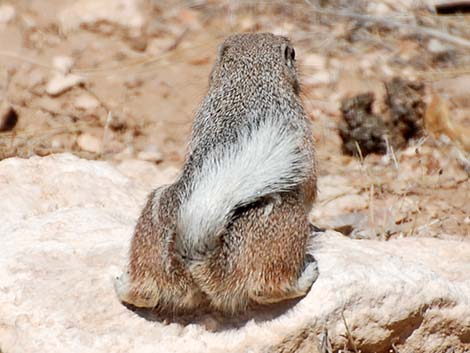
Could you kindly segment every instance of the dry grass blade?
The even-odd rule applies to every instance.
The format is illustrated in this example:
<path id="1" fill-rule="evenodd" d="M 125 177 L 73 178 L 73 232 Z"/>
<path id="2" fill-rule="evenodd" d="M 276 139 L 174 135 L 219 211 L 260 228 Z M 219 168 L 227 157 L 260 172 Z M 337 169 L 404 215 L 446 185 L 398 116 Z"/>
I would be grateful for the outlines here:
<path id="1" fill-rule="evenodd" d="M 350 345 L 352 346 L 355 353 L 359 353 L 357 346 L 348 326 L 344 315 L 344 309 L 341 313 L 342 319 L 346 329 L 347 335 L 348 340 Z"/>
<path id="2" fill-rule="evenodd" d="M 321 338 L 320 349 L 321 353 L 333 353 L 331 342 L 328 336 L 328 330 L 325 328 Z"/>
<path id="3" fill-rule="evenodd" d="M 409 24 L 387 18 L 361 14 L 344 11 L 336 11 L 318 8 L 310 0 L 305 0 L 311 7 L 312 11 L 321 14 L 331 16 L 344 17 L 365 22 L 371 22 L 387 28 L 398 29 L 405 29 L 413 32 L 419 34 L 440 39 L 466 48 L 470 48 L 470 41 L 464 38 L 458 37 L 442 31 L 432 28 Z"/>

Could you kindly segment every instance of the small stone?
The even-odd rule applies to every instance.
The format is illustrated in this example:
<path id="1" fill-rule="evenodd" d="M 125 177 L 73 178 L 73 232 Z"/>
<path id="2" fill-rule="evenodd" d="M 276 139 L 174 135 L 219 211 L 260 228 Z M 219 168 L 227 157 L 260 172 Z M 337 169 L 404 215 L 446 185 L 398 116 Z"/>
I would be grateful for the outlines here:
<path id="1" fill-rule="evenodd" d="M 60 71 L 64 75 L 69 73 L 74 64 L 74 59 L 70 57 L 66 56 L 57 56 L 53 58 L 53 67 Z"/>
<path id="2" fill-rule="evenodd" d="M 121 151 L 113 156 L 114 159 L 120 161 L 125 161 L 129 160 L 133 157 L 134 153 L 134 149 L 133 146 L 127 146 Z"/>
<path id="3" fill-rule="evenodd" d="M 88 133 L 82 133 L 77 139 L 77 143 L 82 150 L 89 152 L 95 153 L 99 153 L 101 150 L 101 140 L 98 138 Z"/>
<path id="4" fill-rule="evenodd" d="M 99 101 L 95 98 L 87 94 L 84 94 L 77 97 L 74 102 L 74 106 L 78 109 L 88 111 L 95 109 L 100 105 Z"/>
<path id="5" fill-rule="evenodd" d="M 124 144 L 120 142 L 115 139 L 109 139 L 106 143 L 102 151 L 106 153 L 117 154 L 123 151 L 125 148 Z"/>
<path id="6" fill-rule="evenodd" d="M 124 84 L 128 89 L 134 89 L 138 88 L 142 86 L 144 82 L 142 78 L 140 76 L 134 75 L 130 75 L 125 79 Z"/>
<path id="7" fill-rule="evenodd" d="M 376 15 L 385 15 L 391 11 L 390 7 L 387 5 L 383 3 L 380 3 L 370 2 L 367 7 L 367 12 Z"/>
<path id="8" fill-rule="evenodd" d="M 157 146 L 153 145 L 148 145 L 145 149 L 137 154 L 137 158 L 141 160 L 149 161 L 154 162 L 161 162 L 163 159 L 162 153 L 159 150 Z"/>
<path id="9" fill-rule="evenodd" d="M 62 31 L 67 32 L 79 29 L 82 26 L 86 25 L 90 26 L 101 25 L 101 28 L 108 28 L 113 31 L 116 25 L 121 26 L 129 30 L 135 29 L 139 30 L 144 26 L 145 18 L 138 0 L 103 0 L 97 1 L 83 0 L 70 2 L 69 5 L 61 6 L 62 10 L 58 14 L 58 21 Z"/>
<path id="10" fill-rule="evenodd" d="M 139 52 L 144 52 L 147 48 L 148 44 L 148 40 L 146 36 L 142 35 L 141 35 L 134 37 L 130 38 L 129 42 L 132 49 Z"/>
<path id="11" fill-rule="evenodd" d="M 0 24 L 6 24 L 10 22 L 15 18 L 16 12 L 14 7 L 10 5 L 6 4 L 2 5 L 0 5 Z"/>
<path id="12" fill-rule="evenodd" d="M 17 123 L 18 119 L 18 115 L 15 109 L 5 100 L 3 100 L 0 104 L 0 132 L 9 131 L 13 129 Z"/>
<path id="13" fill-rule="evenodd" d="M 65 76 L 61 74 L 57 74 L 51 78 L 48 83 L 46 87 L 46 91 L 49 95 L 53 96 L 57 96 L 65 92 L 75 86 L 83 82 L 84 81 L 82 77 L 72 74 L 67 75 Z"/>
<path id="14" fill-rule="evenodd" d="M 448 51 L 448 47 L 444 45 L 441 41 L 438 40 L 433 38 L 433 39 L 430 40 L 427 47 L 430 52 L 436 54 L 440 54 L 445 53 Z"/>
<path id="15" fill-rule="evenodd" d="M 53 138 L 51 142 L 51 147 L 54 149 L 58 149 L 63 147 L 63 144 L 61 138 L 55 137 L 57 138 Z"/>

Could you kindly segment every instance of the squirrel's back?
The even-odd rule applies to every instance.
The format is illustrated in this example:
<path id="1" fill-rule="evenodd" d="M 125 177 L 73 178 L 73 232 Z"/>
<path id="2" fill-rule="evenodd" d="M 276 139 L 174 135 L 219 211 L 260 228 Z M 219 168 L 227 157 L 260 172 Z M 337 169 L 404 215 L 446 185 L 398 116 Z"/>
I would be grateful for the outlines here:
<path id="1" fill-rule="evenodd" d="M 185 194 L 182 198 L 179 214 L 179 229 L 184 250 L 189 257 L 196 258 L 215 246 L 215 241 L 235 210 L 268 195 L 294 190 L 314 173 L 313 146 L 309 123 L 305 115 L 300 99 L 294 50 L 286 38 L 267 34 L 243 34 L 229 37 L 220 47 L 217 61 L 211 73 L 208 92 L 196 116 L 194 124 L 186 163 L 180 180 L 184 180 Z"/>

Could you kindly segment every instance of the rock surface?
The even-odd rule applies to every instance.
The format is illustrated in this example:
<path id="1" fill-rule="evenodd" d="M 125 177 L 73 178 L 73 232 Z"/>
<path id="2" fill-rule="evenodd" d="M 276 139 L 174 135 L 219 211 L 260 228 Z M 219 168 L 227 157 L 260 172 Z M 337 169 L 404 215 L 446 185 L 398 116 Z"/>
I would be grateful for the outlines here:
<path id="1" fill-rule="evenodd" d="M 224 352 L 294 351 L 309 339 L 326 330 L 334 348 L 348 345 L 345 320 L 356 346 L 364 352 L 386 352 L 394 345 L 401 352 L 463 352 L 470 349 L 470 242 L 424 238 L 410 238 L 383 242 L 367 240 L 352 240 L 330 231 L 314 237 L 312 252 L 319 263 L 320 276 L 307 296 L 291 307 L 268 318 L 260 316 L 234 327 L 219 320 L 217 332 L 209 332 L 199 321 L 186 325 L 156 321 L 132 311 L 119 303 L 113 291 L 113 279 L 123 265 L 134 223 L 150 187 L 126 176 L 108 163 L 83 160 L 67 154 L 23 160 L 14 158 L 0 161 L 0 236 L 2 247 L 0 259 L 0 349 L 2 353 L 55 352 Z"/>
<path id="2" fill-rule="evenodd" d="M 78 28 L 82 25 L 93 25 L 100 22 L 105 22 L 118 25 L 127 28 L 140 29 L 145 21 L 140 9 L 138 0 L 80 0 L 75 2 L 71 5 L 63 8 L 58 17 L 61 28 L 66 31 L 74 30 Z"/>

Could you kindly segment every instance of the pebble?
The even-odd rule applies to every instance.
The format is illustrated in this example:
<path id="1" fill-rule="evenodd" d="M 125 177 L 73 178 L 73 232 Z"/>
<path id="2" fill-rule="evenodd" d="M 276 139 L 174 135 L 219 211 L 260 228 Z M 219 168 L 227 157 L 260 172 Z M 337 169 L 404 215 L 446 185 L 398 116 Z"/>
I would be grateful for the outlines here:
<path id="1" fill-rule="evenodd" d="M 60 71 L 63 75 L 65 75 L 69 73 L 72 68 L 74 64 L 74 59 L 70 57 L 66 56 L 57 56 L 53 58 L 53 67 Z"/>
<path id="2" fill-rule="evenodd" d="M 78 109 L 88 111 L 96 109 L 100 105 L 99 101 L 95 98 L 87 94 L 82 94 L 76 98 L 74 102 L 74 106 Z"/>
<path id="3" fill-rule="evenodd" d="M 65 92 L 75 86 L 83 82 L 84 81 L 82 77 L 73 74 L 65 75 L 60 74 L 56 74 L 48 82 L 46 87 L 46 91 L 49 95 L 53 96 L 57 96 Z"/>
<path id="4" fill-rule="evenodd" d="M 157 146 L 153 145 L 148 145 L 145 149 L 137 154 L 137 158 L 141 160 L 149 161 L 154 162 L 161 162 L 163 159 L 162 153 L 159 150 Z"/>
<path id="5" fill-rule="evenodd" d="M 101 152 L 101 140 L 98 138 L 88 133 L 82 133 L 82 134 L 78 136 L 77 141 L 78 146 L 83 150 L 88 152 L 97 153 Z"/>
<path id="6" fill-rule="evenodd" d="M 10 22 L 15 18 L 16 12 L 14 7 L 10 5 L 6 4 L 2 5 L 0 5 L 0 24 L 6 24 Z"/>
<path id="7" fill-rule="evenodd" d="M 391 10 L 389 6 L 383 3 L 377 2 L 379 3 L 371 2 L 367 5 L 367 12 L 372 14 L 377 15 L 383 16 L 389 13 Z"/>
<path id="8" fill-rule="evenodd" d="M 134 37 L 130 38 L 130 45 L 132 49 L 136 51 L 143 52 L 147 49 L 148 44 L 148 40 L 146 36 L 142 35 L 141 35 Z"/>
<path id="9" fill-rule="evenodd" d="M 445 53 L 448 51 L 448 47 L 445 45 L 440 41 L 434 38 L 430 40 L 427 47 L 430 53 L 439 54 Z"/>

